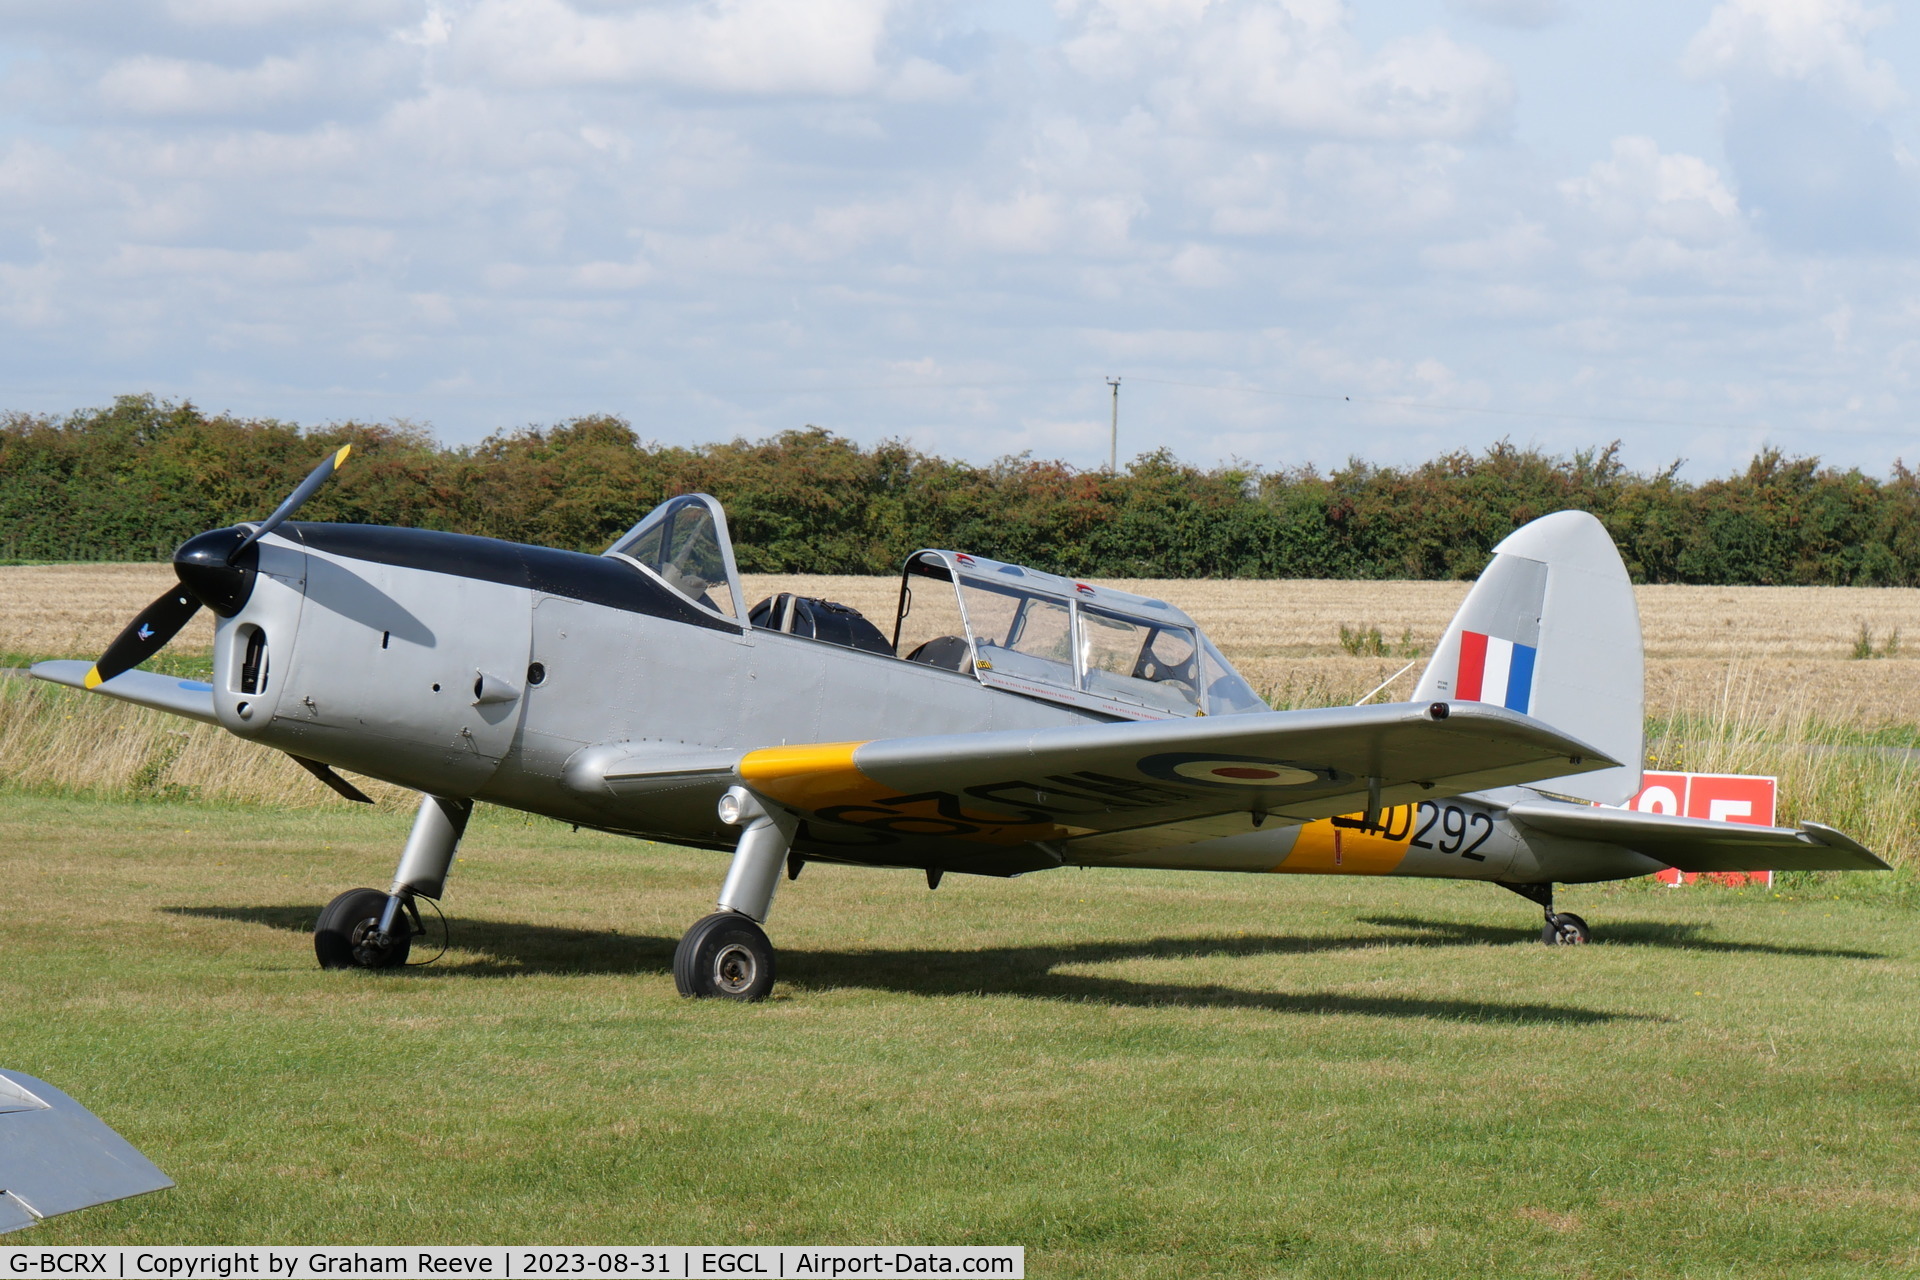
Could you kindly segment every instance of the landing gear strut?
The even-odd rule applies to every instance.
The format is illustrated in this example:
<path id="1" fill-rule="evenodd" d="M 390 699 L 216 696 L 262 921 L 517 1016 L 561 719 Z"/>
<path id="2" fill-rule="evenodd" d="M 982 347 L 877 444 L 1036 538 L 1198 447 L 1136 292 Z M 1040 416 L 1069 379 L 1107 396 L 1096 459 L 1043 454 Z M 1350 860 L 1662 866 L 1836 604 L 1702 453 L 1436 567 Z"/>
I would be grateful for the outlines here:
<path id="1" fill-rule="evenodd" d="M 700 920 L 686 933 L 675 952 L 674 969 L 675 986 L 682 996 L 757 1001 L 767 998 L 774 980 L 774 949 L 759 925 L 765 921 L 798 825 L 791 815 L 767 809 L 746 789 L 734 786 L 720 799 L 720 820 L 743 829 L 714 913 Z"/>
<path id="2" fill-rule="evenodd" d="M 321 912 L 314 930 L 315 955 L 323 968 L 388 969 L 405 965 L 413 938 L 425 932 L 415 900 L 420 895 L 437 901 L 444 891 L 447 873 L 471 813 L 472 801 L 424 796 L 390 888 L 385 893 L 369 888 L 352 889 L 338 896 Z"/>
<path id="3" fill-rule="evenodd" d="M 1545 916 L 1540 941 L 1545 945 L 1572 945 L 1585 944 L 1591 940 L 1591 932 L 1586 922 L 1580 917 L 1571 913 L 1556 913 L 1553 908 L 1553 884 L 1522 884 L 1507 882 L 1497 882 L 1502 887 L 1541 906 Z"/>

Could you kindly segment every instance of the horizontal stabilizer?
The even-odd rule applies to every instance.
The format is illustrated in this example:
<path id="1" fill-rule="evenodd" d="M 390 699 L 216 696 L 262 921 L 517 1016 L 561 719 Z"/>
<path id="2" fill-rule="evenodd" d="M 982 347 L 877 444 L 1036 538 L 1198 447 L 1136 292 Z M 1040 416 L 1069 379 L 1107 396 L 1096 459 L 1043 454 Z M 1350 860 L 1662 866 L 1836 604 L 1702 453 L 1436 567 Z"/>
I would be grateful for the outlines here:
<path id="1" fill-rule="evenodd" d="M 21 1229 L 48 1217 L 171 1187 L 175 1184 L 113 1129 L 58 1089 L 21 1073 L 0 1070 L 0 1233 Z"/>
<path id="2" fill-rule="evenodd" d="M 1887 870 L 1889 865 L 1855 841 L 1831 828 L 1809 822 L 1796 829 L 1750 825 L 1540 800 L 1514 804 L 1507 817 L 1526 828 L 1553 836 L 1607 843 L 1638 852 L 1674 868 L 1690 872 L 1822 870 Z"/>
<path id="3" fill-rule="evenodd" d="M 135 669 L 126 671 L 96 686 L 93 691 L 127 702 L 211 724 L 217 723 L 210 684 Z M 38 663 L 30 668 L 30 674 L 40 679 L 78 689 L 86 689 L 86 677 L 94 664 L 81 660 L 52 660 Z"/>

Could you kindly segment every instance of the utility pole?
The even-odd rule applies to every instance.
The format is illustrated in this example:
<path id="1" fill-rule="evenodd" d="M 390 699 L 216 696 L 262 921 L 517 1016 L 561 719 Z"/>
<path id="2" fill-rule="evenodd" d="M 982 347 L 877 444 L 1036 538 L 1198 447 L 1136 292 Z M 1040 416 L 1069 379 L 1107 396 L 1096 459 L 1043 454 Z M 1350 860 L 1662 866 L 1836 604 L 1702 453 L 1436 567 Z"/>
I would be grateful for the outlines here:
<path id="1" fill-rule="evenodd" d="M 1121 377 L 1116 376 L 1107 378 L 1107 383 L 1112 389 L 1112 407 L 1109 472 L 1117 475 L 1117 435 L 1118 401 Z"/>

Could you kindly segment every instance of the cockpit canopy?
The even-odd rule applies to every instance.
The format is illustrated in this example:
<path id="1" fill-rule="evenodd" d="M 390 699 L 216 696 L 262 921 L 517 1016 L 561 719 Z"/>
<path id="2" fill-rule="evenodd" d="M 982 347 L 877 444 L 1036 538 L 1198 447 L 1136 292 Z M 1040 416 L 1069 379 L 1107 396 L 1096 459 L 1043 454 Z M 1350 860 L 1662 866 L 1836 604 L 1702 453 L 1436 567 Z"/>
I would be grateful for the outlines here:
<path id="1" fill-rule="evenodd" d="M 1225 714 L 1269 709 L 1188 615 L 1166 602 L 964 553 L 929 550 L 912 555 L 905 566 L 895 645 L 901 657 L 972 672 L 983 684 L 1127 716 Z M 955 593 L 962 632 L 923 639 L 914 623 L 919 602 L 945 604 L 947 590 Z"/>
<path id="2" fill-rule="evenodd" d="M 745 617 L 744 599 L 721 503 L 707 494 L 690 494 L 672 498 L 660 504 L 605 553 L 642 566 L 696 603 L 735 620 Z"/>
<path id="3" fill-rule="evenodd" d="M 1267 706 L 1187 615 L 1165 602 L 963 553 L 927 549 L 908 557 L 890 642 L 866 617 L 845 605 L 782 593 L 747 610 L 722 507 L 711 496 L 692 493 L 664 501 L 605 553 L 633 564 L 698 605 L 742 626 L 793 635 L 953 671 L 993 687 L 1133 719 L 1265 711 Z"/>

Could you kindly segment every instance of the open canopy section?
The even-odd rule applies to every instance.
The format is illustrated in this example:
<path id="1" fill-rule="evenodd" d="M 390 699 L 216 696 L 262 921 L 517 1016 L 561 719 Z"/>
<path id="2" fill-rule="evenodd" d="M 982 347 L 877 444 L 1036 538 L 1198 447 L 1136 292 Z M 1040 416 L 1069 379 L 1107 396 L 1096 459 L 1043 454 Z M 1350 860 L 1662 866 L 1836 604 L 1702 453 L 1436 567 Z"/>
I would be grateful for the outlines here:
<path id="1" fill-rule="evenodd" d="M 747 612 L 722 505 L 709 494 L 690 494 L 667 499 L 646 516 L 605 553 L 639 565 L 700 606 L 739 621 Z"/>
<path id="2" fill-rule="evenodd" d="M 1132 717 L 1216 715 L 1269 709 L 1186 614 L 1166 602 L 963 553 L 929 550 L 916 553 L 906 565 L 895 637 L 896 651 L 904 658 L 971 672 L 985 684 Z"/>

